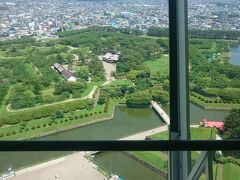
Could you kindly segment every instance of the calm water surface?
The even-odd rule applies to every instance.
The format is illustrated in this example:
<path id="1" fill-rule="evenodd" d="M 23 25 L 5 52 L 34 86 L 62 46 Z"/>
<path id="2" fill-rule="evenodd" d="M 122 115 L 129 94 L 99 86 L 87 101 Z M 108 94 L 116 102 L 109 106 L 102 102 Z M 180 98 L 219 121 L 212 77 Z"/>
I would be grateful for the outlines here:
<path id="1" fill-rule="evenodd" d="M 131 135 L 135 133 L 152 129 L 161 125 L 162 121 L 159 117 L 153 110 L 149 109 L 140 109 L 121 107 L 116 107 L 115 115 L 112 120 L 99 123 L 84 127 L 63 132 L 41 138 L 38 140 L 98 140 L 102 140 L 117 139 Z M 52 159 L 66 154 L 66 152 L 10 152 L 0 152 L 0 172 L 6 171 L 10 164 L 15 169 L 19 169 L 17 168 L 28 166 Z"/>
<path id="2" fill-rule="evenodd" d="M 232 48 L 231 49 L 231 58 L 230 63 L 234 65 L 239 65 L 240 67 L 240 45 Z"/>
<path id="3" fill-rule="evenodd" d="M 162 124 L 162 120 L 159 117 L 153 110 L 149 109 L 141 109 L 121 107 L 116 107 L 115 115 L 112 120 L 99 123 L 84 127 L 63 132 L 41 138 L 38 140 L 103 140 L 118 139 L 124 137 L 154 128 L 158 127 Z M 162 179 L 163 177 L 146 167 L 122 153 L 114 152 L 107 152 L 98 154 L 95 159 L 103 166 L 112 171 L 122 175 L 126 179 L 132 180 L 137 179 L 141 179 L 146 173 L 146 179 L 153 180 L 158 179 Z M 6 171 L 10 164 L 15 170 L 24 167 L 29 166 L 68 154 L 67 152 L 15 152 L 17 153 L 10 152 L 0 153 L 0 172 Z M 208 110 L 204 110 L 195 105 L 191 103 L 190 106 L 191 117 L 191 121 L 196 123 L 200 121 L 204 118 L 207 118 L 213 120 L 223 120 L 229 111 Z M 163 108 L 168 112 L 168 106 Z"/>
<path id="4" fill-rule="evenodd" d="M 121 152 L 103 152 L 94 157 L 94 161 L 98 164 L 99 164 L 106 169 L 111 173 L 120 175 L 125 180 L 166 180 L 166 178 L 155 172 L 149 168 L 144 166 L 140 163 Z"/>

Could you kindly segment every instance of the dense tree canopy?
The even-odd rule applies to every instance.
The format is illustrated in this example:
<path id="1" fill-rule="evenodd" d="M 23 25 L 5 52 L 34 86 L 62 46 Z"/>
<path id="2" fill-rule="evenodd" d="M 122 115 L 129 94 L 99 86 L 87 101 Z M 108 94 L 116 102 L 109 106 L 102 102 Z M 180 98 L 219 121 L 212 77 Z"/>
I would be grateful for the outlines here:
<path id="1" fill-rule="evenodd" d="M 240 136 L 240 109 L 234 109 L 232 110 L 231 110 L 230 114 L 225 118 L 224 125 L 224 133 L 227 137 L 232 138 L 239 138 Z"/>

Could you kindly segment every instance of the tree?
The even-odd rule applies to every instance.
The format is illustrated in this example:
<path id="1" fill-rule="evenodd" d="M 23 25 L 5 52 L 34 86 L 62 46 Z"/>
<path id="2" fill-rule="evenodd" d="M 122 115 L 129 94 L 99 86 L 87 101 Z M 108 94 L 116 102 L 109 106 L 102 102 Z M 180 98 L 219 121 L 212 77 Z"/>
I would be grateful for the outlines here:
<path id="1" fill-rule="evenodd" d="M 240 137 L 240 109 L 233 109 L 229 112 L 231 113 L 225 118 L 224 125 L 224 129 L 225 127 L 224 133 L 227 137 L 232 138 L 236 138 Z"/>
<path id="2" fill-rule="evenodd" d="M 59 110 L 58 109 L 55 113 L 55 117 L 58 119 L 59 118 L 63 118 L 64 116 L 64 115 L 63 111 Z"/>
<path id="3" fill-rule="evenodd" d="M 59 54 L 57 54 L 56 58 L 56 62 L 61 64 L 65 62 L 61 55 Z"/>
<path id="4" fill-rule="evenodd" d="M 80 66 L 77 71 L 76 73 L 77 77 L 78 77 L 87 81 L 89 76 L 90 71 L 89 70 L 87 66 Z"/>
<path id="5" fill-rule="evenodd" d="M 150 103 L 152 99 L 152 97 L 148 91 L 138 91 L 134 93 L 127 96 L 127 98 L 126 102 L 128 106 L 138 106 L 142 107 L 150 105 Z"/>

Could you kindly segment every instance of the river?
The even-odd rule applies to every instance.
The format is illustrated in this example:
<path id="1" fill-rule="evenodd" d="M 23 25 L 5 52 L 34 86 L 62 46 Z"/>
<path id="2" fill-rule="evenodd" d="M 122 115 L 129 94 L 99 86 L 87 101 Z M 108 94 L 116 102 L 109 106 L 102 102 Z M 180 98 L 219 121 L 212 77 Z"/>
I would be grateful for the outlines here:
<path id="1" fill-rule="evenodd" d="M 240 66 L 240 44 L 239 46 L 233 47 L 231 49 L 231 58 L 230 62 L 231 64 Z"/>
<path id="2" fill-rule="evenodd" d="M 99 123 L 63 132 L 58 133 L 37 139 L 40 140 L 103 140 L 118 139 L 144 131 L 158 127 L 163 123 L 157 114 L 151 109 L 147 109 L 129 108 L 121 106 L 122 107 L 116 107 L 114 117 L 112 120 Z M 122 153 L 112 152 L 106 152 L 104 153 L 100 153 L 97 157 L 98 163 L 99 163 L 106 168 L 111 170 L 120 174 L 127 179 L 141 179 L 145 173 L 149 177 L 153 177 L 149 180 L 162 179 L 164 178 L 160 175 Z M 15 170 L 24 167 L 50 160 L 51 159 L 65 155 L 68 152 L 0 152 L 0 172 L 6 171 L 10 164 Z M 190 105 L 191 122 L 196 123 L 200 121 L 204 118 L 219 120 L 223 120 L 228 113 L 228 111 L 209 110 L 204 110 L 195 105 L 192 102 Z M 137 169 L 139 172 L 137 177 L 135 172 L 131 175 L 129 169 Z M 168 112 L 168 106 L 163 108 Z M 106 157 L 105 161 L 103 157 Z M 110 164 L 114 162 L 114 164 Z"/>

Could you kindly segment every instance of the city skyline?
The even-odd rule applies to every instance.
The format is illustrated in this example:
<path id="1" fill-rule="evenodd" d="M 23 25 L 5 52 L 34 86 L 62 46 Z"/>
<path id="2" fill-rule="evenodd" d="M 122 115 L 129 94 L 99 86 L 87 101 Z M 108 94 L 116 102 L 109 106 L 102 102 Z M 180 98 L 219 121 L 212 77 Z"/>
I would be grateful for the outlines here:
<path id="1" fill-rule="evenodd" d="M 164 0 L 153 0 L 149 1 L 143 0 L 126 0 L 122 1 L 116 0 L 89 1 L 69 0 L 63 0 L 59 1 L 53 0 L 46 0 L 39 2 L 35 0 L 29 0 L 25 1 L 17 0 L 5 0 L 0 3 L 0 40 L 15 38 L 28 35 L 33 35 L 38 36 L 54 34 L 61 29 L 68 30 L 74 30 L 91 27 L 92 26 L 110 26 L 118 28 L 123 28 L 138 29 L 146 33 L 150 26 L 157 26 L 163 28 L 168 28 L 168 1 Z M 232 0 L 231 3 L 224 1 L 220 1 L 211 2 L 204 0 L 189 1 L 188 15 L 189 17 L 189 29 L 195 29 L 206 30 L 210 29 L 219 30 L 240 30 L 240 22 L 239 18 L 240 12 L 240 2 Z"/>

